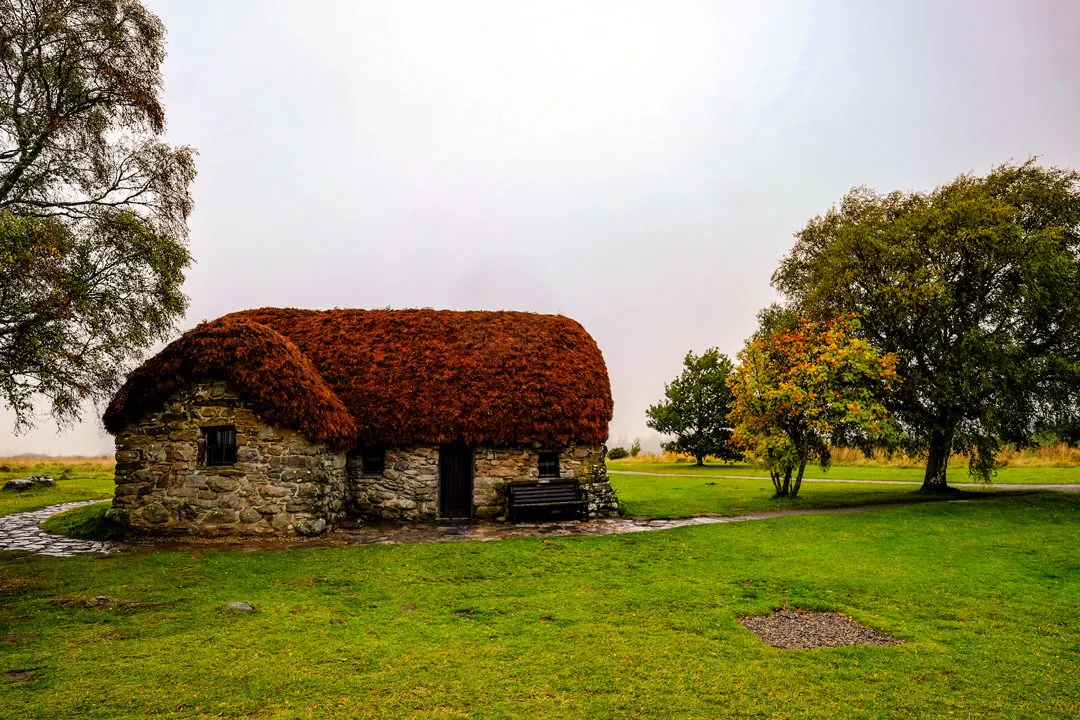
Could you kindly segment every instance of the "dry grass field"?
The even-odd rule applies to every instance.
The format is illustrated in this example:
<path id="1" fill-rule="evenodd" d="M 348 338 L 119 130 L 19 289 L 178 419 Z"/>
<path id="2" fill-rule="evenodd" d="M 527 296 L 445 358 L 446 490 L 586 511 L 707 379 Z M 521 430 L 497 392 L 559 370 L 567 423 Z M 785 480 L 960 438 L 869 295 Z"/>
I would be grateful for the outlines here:
<path id="1" fill-rule="evenodd" d="M 38 467 L 52 467 L 61 466 L 65 467 L 92 466 L 100 468 L 111 467 L 116 463 L 112 456 L 56 456 L 34 455 L 20 455 L 18 456 L 0 457 L 0 466 L 12 471 L 32 470 Z"/>
<path id="2" fill-rule="evenodd" d="M 1054 467 L 1059 468 L 1080 467 L 1080 447 L 1071 447 L 1063 442 L 1042 447 L 1019 450 L 1007 448 L 997 457 L 1003 467 Z M 926 457 L 897 452 L 890 455 L 880 452 L 869 458 L 858 450 L 850 448 L 833 448 L 833 465 L 841 467 L 886 467 L 902 469 L 920 469 L 925 467 Z M 641 453 L 635 457 L 629 457 L 619 460 L 619 464 L 648 463 L 694 463 L 694 458 L 687 454 L 664 452 L 660 453 Z M 950 469 L 967 467 L 968 458 L 962 454 L 957 454 L 950 461 Z"/>

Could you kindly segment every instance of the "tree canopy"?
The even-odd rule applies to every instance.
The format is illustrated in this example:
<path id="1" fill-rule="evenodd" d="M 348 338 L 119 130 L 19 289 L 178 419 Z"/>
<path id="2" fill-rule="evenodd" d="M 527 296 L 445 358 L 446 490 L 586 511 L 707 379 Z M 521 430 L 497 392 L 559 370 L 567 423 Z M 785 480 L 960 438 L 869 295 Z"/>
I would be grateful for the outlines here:
<path id="1" fill-rule="evenodd" d="M 856 445 L 868 451 L 894 434 L 892 419 L 880 400 L 893 392 L 897 384 L 895 356 L 878 352 L 870 343 L 852 336 L 859 324 L 852 316 L 825 322 L 814 322 L 802 318 L 794 328 L 767 330 L 752 338 L 738 356 L 739 364 L 728 380 L 734 399 L 729 419 L 735 425 L 731 443 L 745 450 L 746 457 L 769 470 L 777 495 L 794 497 L 798 494 L 806 465 L 815 460 L 825 469 L 831 464 L 830 447 L 842 437 L 845 444 Z"/>
<path id="2" fill-rule="evenodd" d="M 708 455 L 727 460 L 738 460 L 742 455 L 728 443 L 732 429 L 727 419 L 731 401 L 731 392 L 725 380 L 733 369 L 730 359 L 716 348 L 710 348 L 698 357 L 691 351 L 684 357 L 682 373 L 670 383 L 665 385 L 665 400 L 647 408 L 647 426 L 667 435 L 674 435 L 675 439 L 663 445 L 666 450 L 686 453 L 694 456 L 699 466 Z"/>
<path id="3" fill-rule="evenodd" d="M 193 204 L 188 190 L 195 174 L 192 149 L 170 146 L 161 139 L 166 120 L 160 98 L 165 31 L 159 19 L 135 0 L 0 0 L 0 319 L 0 398 L 17 413 L 17 428 L 32 424 L 35 401 L 48 401 L 53 416 L 60 424 L 76 419 L 85 400 L 105 400 L 116 387 L 125 369 L 151 343 L 165 339 L 188 305 L 181 289 L 189 257 L 187 220 Z"/>
<path id="4" fill-rule="evenodd" d="M 853 313 L 861 319 L 855 335 L 898 357 L 898 372 L 904 382 L 886 404 L 900 422 L 908 445 L 928 452 L 924 488 L 944 488 L 949 457 L 955 450 L 970 454 L 970 474 L 988 480 L 995 468 L 995 453 L 1005 444 L 1024 445 L 1042 427 L 1076 427 L 1080 370 L 1080 173 L 1030 162 L 1002 165 L 983 177 L 963 175 L 931 192 L 894 192 L 884 196 L 866 188 L 853 189 L 838 206 L 808 223 L 772 278 L 790 308 L 819 317 Z"/>

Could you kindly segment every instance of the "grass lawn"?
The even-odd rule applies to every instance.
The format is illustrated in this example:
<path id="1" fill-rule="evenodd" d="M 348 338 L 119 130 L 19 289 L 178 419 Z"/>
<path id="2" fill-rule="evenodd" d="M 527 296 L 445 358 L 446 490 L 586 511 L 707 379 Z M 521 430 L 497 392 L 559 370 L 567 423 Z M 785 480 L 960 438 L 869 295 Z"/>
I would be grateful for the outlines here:
<path id="1" fill-rule="evenodd" d="M 106 513 L 110 507 L 110 503 L 100 503 L 74 508 L 51 516 L 41 523 L 41 529 L 48 533 L 79 539 L 102 540 L 121 540 L 129 537 L 130 531 L 126 524 L 121 524 L 106 517 Z"/>
<path id="2" fill-rule="evenodd" d="M 1046 493 L 957 503 L 932 503 L 845 516 L 806 516 L 624 536 L 245 552 L 199 551 L 58 559 L 0 552 L 0 677 L 0 718 L 257 717 L 261 718 L 598 717 L 1076 717 L 1080 712 L 1080 565 L 1075 550 L 1080 496 Z M 804 608 L 837 610 L 906 641 L 902 646 L 783 651 L 766 646 L 738 625 L 738 616 L 766 612 L 785 603 Z M 258 609 L 249 615 L 223 609 L 232 600 L 249 601 Z M 100 607 L 92 599 L 102 594 L 122 602 Z"/>
<path id="3" fill-rule="evenodd" d="M 610 472 L 642 472 L 649 473 L 754 476 L 768 478 L 768 473 L 757 466 L 745 464 L 709 463 L 703 466 L 696 466 L 692 463 L 613 461 L 607 463 Z M 890 480 L 923 482 L 924 468 L 917 468 L 853 465 L 849 466 L 834 466 L 825 472 L 816 466 L 807 466 L 806 477 L 826 479 Z M 1005 467 L 994 478 L 995 484 L 1080 484 L 1080 467 Z M 948 478 L 950 483 L 963 483 L 972 482 L 965 465 L 950 467 Z"/>
<path id="4" fill-rule="evenodd" d="M 817 483 L 804 483 L 795 500 L 774 499 L 774 489 L 769 479 L 723 479 L 718 472 L 717 477 L 611 474 L 610 480 L 619 498 L 623 515 L 674 518 L 711 514 L 729 516 L 769 510 L 838 507 L 878 504 L 926 502 L 928 498 L 916 488 L 905 486 Z M 981 497 L 988 490 L 956 491 L 955 496 Z"/>
<path id="5" fill-rule="evenodd" d="M 0 486 L 9 479 L 20 478 L 37 473 L 49 474 L 58 481 L 55 488 L 22 493 L 0 492 L 0 516 L 18 512 L 30 511 L 61 503 L 111 497 L 115 488 L 112 464 L 100 462 L 28 464 L 15 465 L 9 462 L 0 471 Z"/>

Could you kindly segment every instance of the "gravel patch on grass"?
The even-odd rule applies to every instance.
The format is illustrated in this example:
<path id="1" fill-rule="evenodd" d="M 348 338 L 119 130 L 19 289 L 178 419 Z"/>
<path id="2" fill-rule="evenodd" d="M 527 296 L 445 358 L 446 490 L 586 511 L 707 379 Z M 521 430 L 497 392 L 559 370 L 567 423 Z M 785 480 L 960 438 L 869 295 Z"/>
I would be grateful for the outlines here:
<path id="1" fill-rule="evenodd" d="M 838 612 L 818 612 L 801 609 L 790 610 L 785 608 L 768 615 L 741 617 L 740 623 L 768 644 L 783 649 L 807 649 L 856 645 L 871 645 L 884 646 L 900 644 L 902 641 L 859 624 L 852 619 Z"/>

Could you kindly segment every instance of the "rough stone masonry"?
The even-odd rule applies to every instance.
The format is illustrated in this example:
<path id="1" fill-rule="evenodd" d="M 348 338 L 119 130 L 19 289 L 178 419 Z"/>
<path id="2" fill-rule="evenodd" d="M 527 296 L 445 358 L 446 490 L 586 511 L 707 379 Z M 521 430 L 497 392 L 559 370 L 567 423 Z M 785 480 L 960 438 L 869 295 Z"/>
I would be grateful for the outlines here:
<path id="1" fill-rule="evenodd" d="M 294 533 L 313 536 L 342 521 L 347 511 L 355 517 L 411 521 L 437 520 L 439 477 L 439 448 L 435 446 L 388 447 L 382 473 L 365 475 L 358 455 L 336 452 L 306 439 L 300 432 L 267 424 L 225 383 L 195 383 L 169 399 L 164 408 L 130 425 L 116 437 L 116 491 L 111 517 L 127 520 L 137 530 L 148 535 Z M 473 504 L 476 518 L 500 518 L 505 512 L 506 484 L 536 481 L 540 448 L 478 448 L 474 450 Z M 559 449 L 561 479 L 579 479 L 586 491 L 591 518 L 617 515 L 617 502 L 607 477 L 603 447 L 572 445 Z M 205 464 L 205 428 L 236 427 L 237 463 L 218 466 Z"/>
<path id="2" fill-rule="evenodd" d="M 258 533 L 293 531 L 302 535 L 318 535 L 343 516 L 345 481 L 345 456 L 308 441 L 299 432 L 266 424 L 224 383 L 194 384 L 171 398 L 162 411 L 151 414 L 119 433 L 116 440 L 116 493 L 112 512 L 127 519 L 136 530 L 157 534 L 197 532 L 210 535 L 233 532 Z M 236 430 L 237 463 L 223 466 L 205 465 L 204 427 L 234 426 Z"/>

